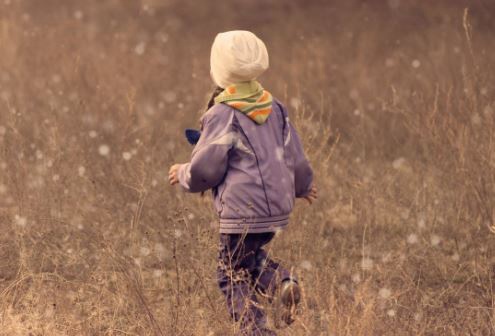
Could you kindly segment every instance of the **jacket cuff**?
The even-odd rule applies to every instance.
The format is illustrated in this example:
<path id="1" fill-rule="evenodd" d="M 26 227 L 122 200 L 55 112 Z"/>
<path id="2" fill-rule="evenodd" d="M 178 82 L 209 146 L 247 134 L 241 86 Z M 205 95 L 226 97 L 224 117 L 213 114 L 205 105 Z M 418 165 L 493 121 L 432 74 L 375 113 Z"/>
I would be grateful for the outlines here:
<path id="1" fill-rule="evenodd" d="M 190 192 L 190 183 L 191 179 L 190 172 L 190 163 L 185 163 L 187 164 L 182 164 L 179 166 L 177 174 L 178 176 L 179 183 L 181 186 L 185 191 Z"/>

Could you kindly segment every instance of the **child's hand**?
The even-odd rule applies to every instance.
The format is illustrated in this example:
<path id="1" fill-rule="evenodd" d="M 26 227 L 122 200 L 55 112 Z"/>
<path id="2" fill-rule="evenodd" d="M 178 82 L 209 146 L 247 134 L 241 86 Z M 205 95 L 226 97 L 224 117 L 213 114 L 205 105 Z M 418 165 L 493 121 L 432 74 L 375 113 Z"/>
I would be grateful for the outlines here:
<path id="1" fill-rule="evenodd" d="M 318 197 L 317 193 L 317 189 L 316 186 L 313 185 L 308 195 L 303 198 L 309 202 L 310 206 Z"/>
<path id="2" fill-rule="evenodd" d="M 178 183 L 179 183 L 178 174 L 178 170 L 180 166 L 180 164 L 174 164 L 170 167 L 169 172 L 169 182 L 172 186 Z"/>

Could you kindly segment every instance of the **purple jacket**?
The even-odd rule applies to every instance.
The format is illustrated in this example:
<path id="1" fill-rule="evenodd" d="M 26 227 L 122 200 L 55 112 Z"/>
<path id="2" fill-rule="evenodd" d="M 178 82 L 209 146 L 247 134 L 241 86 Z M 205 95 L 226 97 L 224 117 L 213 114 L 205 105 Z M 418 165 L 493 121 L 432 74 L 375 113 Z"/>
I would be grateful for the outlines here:
<path id="1" fill-rule="evenodd" d="M 264 124 L 259 125 L 242 113 L 225 104 L 217 104 L 205 113 L 202 119 L 202 134 L 192 153 L 191 162 L 180 166 L 178 173 L 180 183 L 185 190 L 191 192 L 199 192 L 212 189 L 215 207 L 220 219 L 220 233 L 255 233 L 276 231 L 287 225 L 289 216 L 293 208 L 295 197 L 304 197 L 309 193 L 312 184 L 313 174 L 311 167 L 304 154 L 298 134 L 290 123 L 285 107 L 274 99 L 272 112 Z"/>

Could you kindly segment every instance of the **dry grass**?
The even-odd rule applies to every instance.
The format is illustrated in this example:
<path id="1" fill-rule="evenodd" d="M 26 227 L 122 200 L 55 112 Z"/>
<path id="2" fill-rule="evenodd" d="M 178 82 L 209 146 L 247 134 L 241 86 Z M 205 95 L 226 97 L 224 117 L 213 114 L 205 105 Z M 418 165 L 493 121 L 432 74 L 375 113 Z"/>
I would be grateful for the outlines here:
<path id="1" fill-rule="evenodd" d="M 224 302 L 215 282 L 217 233 L 209 199 L 179 193 L 166 185 L 166 171 L 171 163 L 187 160 L 191 148 L 182 139 L 182 128 L 196 125 L 211 84 L 208 73 L 209 46 L 216 32 L 240 27 L 256 31 L 268 44 L 273 67 L 262 79 L 265 86 L 287 103 L 314 164 L 322 198 L 312 207 L 298 203 L 289 229 L 271 245 L 276 256 L 299 273 L 304 291 L 303 313 L 293 327 L 280 331 L 280 335 L 495 335 L 494 285 L 494 237 L 489 228 L 495 221 L 495 130 L 494 4 L 490 1 L 406 1 L 231 1 L 218 7 L 197 1 L 122 1 L 1 0 L 0 13 L 0 335 L 230 335 L 235 326 L 229 322 Z"/>

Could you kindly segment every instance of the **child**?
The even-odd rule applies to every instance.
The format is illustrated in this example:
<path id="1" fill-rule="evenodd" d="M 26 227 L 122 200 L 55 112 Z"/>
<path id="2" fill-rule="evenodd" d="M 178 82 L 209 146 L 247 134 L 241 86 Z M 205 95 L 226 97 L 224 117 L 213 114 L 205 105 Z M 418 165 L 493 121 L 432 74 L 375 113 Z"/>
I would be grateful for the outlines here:
<path id="1" fill-rule="evenodd" d="M 191 162 L 173 165 L 169 172 L 170 185 L 180 184 L 187 192 L 202 192 L 212 188 L 215 207 L 219 217 L 220 243 L 218 274 L 218 284 L 226 298 L 230 314 L 236 321 L 240 321 L 240 335 L 276 335 L 266 327 L 266 317 L 257 300 L 256 292 L 280 303 L 284 311 L 284 319 L 288 324 L 293 321 L 292 313 L 299 301 L 301 293 L 296 278 L 279 264 L 270 259 L 263 246 L 270 242 L 276 233 L 287 225 L 289 216 L 294 204 L 295 197 L 306 198 L 310 203 L 317 198 L 317 189 L 312 185 L 313 172 L 305 156 L 297 133 L 290 123 L 285 107 L 278 101 L 255 80 L 268 68 L 268 54 L 264 43 L 252 33 L 247 31 L 232 31 L 217 34 L 211 49 L 211 76 L 220 89 L 215 91 L 212 105 L 201 119 L 202 133 L 192 153 Z"/>

